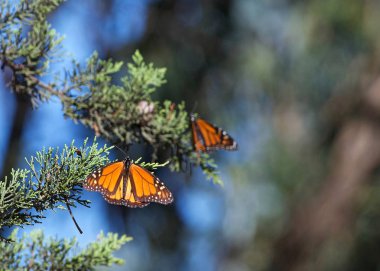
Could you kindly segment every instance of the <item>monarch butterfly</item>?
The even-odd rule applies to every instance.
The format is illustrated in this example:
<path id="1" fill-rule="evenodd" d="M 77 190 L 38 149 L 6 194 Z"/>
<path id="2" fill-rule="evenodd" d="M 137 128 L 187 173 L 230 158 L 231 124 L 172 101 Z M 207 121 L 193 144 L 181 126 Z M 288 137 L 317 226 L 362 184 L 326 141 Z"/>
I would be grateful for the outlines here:
<path id="1" fill-rule="evenodd" d="M 196 151 L 200 151 L 205 152 L 222 149 L 227 150 L 237 150 L 237 144 L 235 140 L 222 129 L 198 117 L 191 113 L 190 117 L 191 121 L 192 131 L 193 144 Z"/>
<path id="2" fill-rule="evenodd" d="M 164 204 L 168 204 L 172 202 L 173 198 L 172 194 L 160 180 L 147 170 L 135 164 L 128 158 L 123 161 L 119 161 L 111 163 L 95 171 L 88 176 L 83 186 L 86 190 L 100 192 L 106 201 L 112 204 L 123 205 L 130 207 L 146 207 L 150 202 L 154 202 Z"/>

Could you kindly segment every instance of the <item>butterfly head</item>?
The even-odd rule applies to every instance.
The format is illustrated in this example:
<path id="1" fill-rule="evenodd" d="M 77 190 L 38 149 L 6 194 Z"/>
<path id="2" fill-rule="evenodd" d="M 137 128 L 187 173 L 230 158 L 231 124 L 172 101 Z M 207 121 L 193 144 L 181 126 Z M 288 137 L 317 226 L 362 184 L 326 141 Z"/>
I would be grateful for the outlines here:
<path id="1" fill-rule="evenodd" d="M 129 168 L 129 167 L 132 162 L 132 160 L 127 156 L 124 161 L 126 169 L 127 168 Z"/>
<path id="2" fill-rule="evenodd" d="M 193 122 L 196 120 L 197 116 L 195 113 L 190 113 L 190 120 Z"/>

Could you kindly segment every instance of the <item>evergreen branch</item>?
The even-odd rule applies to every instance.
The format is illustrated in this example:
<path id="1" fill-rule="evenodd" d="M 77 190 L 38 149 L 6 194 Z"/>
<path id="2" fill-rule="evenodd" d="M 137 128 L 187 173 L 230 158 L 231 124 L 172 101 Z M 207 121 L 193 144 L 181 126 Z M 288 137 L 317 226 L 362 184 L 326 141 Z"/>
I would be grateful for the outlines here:
<path id="1" fill-rule="evenodd" d="M 98 145 L 95 141 L 91 146 L 86 146 L 87 139 L 81 148 L 77 149 L 74 145 L 74 141 L 70 146 L 65 146 L 61 152 L 57 149 L 42 150 L 28 160 L 29 169 L 17 170 L 12 170 L 11 177 L 0 181 L 0 230 L 14 226 L 32 225 L 36 223 L 40 223 L 45 210 L 58 208 L 65 209 L 62 203 L 74 207 L 78 204 L 88 207 L 89 201 L 81 199 L 82 189 L 82 181 L 96 168 L 103 165 L 108 162 L 107 154 L 112 147 L 103 147 L 98 149 Z"/>
<path id="2" fill-rule="evenodd" d="M 221 182 L 217 174 L 215 163 L 210 156 L 196 154 L 192 146 L 188 115 L 185 109 L 185 103 L 180 103 L 177 107 L 171 101 L 158 102 L 153 100 L 151 95 L 166 82 L 165 76 L 166 68 L 157 68 L 151 63 L 145 63 L 141 54 L 137 50 L 132 57 L 132 62 L 127 64 L 128 74 L 121 78 L 120 84 L 115 84 L 112 79 L 120 72 L 123 62 L 115 62 L 111 60 L 101 60 L 96 52 L 89 58 L 85 67 L 73 60 L 73 67 L 65 71 L 63 80 L 57 76 L 50 82 L 45 82 L 50 62 L 54 60 L 60 60 L 57 56 L 62 39 L 46 22 L 46 15 L 59 5 L 62 1 L 25 0 L 12 9 L 9 3 L 1 4 L 0 16 L 0 59 L 2 66 L 11 69 L 13 76 L 11 87 L 15 92 L 29 96 L 35 108 L 40 103 L 55 97 L 59 99 L 63 106 L 64 115 L 93 129 L 97 136 L 101 136 L 113 144 L 126 148 L 130 145 L 136 143 L 145 143 L 153 149 L 152 159 L 156 161 L 159 150 L 167 150 L 165 160 L 171 160 L 170 169 L 177 171 L 184 170 L 182 164 L 193 164 L 201 167 L 206 176 L 217 183 Z"/>
<path id="3" fill-rule="evenodd" d="M 53 88 L 53 84 L 47 84 L 40 80 L 35 76 L 29 73 L 25 73 L 24 77 L 25 81 L 25 82 L 29 82 L 29 85 L 33 85 L 34 87 L 38 89 L 38 91 L 37 92 L 47 98 L 51 96 L 56 96 L 62 101 L 67 101 L 71 99 L 65 95 L 62 91 L 58 91 Z M 17 74 L 20 71 L 25 71 L 26 69 L 25 65 L 21 64 L 18 64 L 11 62 L 6 58 L 3 59 L 3 64 L 1 64 L 5 67 L 6 66 L 10 68 L 13 72 L 13 74 Z M 22 87 L 14 85 L 14 89 L 17 93 L 19 91 L 18 90 L 22 89 Z M 33 105 L 36 107 L 37 103 L 36 101 L 32 99 Z M 17 84 L 15 79 L 14 79 L 12 83 Z"/>
<path id="4" fill-rule="evenodd" d="M 72 258 L 70 267 L 74 268 L 78 268 L 78 270 L 82 270 L 87 266 L 106 265 L 110 265 L 114 263 L 119 264 L 123 264 L 124 260 L 113 257 L 111 253 L 112 251 L 120 249 L 120 248 L 124 243 L 132 240 L 132 238 L 124 235 L 119 238 L 117 234 L 108 233 L 106 238 L 102 232 L 101 232 L 98 238 L 97 242 L 92 243 L 88 248 L 77 255 L 77 256 Z"/>
<path id="5" fill-rule="evenodd" d="M 49 65 L 55 56 L 60 54 L 60 45 L 63 39 L 56 32 L 47 22 L 46 16 L 61 4 L 63 0 L 28 0 L 22 0 L 18 2 L 10 4 L 9 1 L 5 1 L 0 4 L 0 60 L 2 63 L 2 68 L 7 67 L 11 68 L 13 75 L 11 86 L 14 92 L 30 96 L 34 107 L 40 101 L 45 101 L 49 99 L 50 93 L 37 85 L 37 79 L 48 74 Z M 53 87 L 54 83 L 50 85 Z"/>
<path id="6" fill-rule="evenodd" d="M 75 238 L 70 239 L 46 238 L 41 230 L 36 230 L 30 233 L 30 236 L 23 235 L 21 238 L 17 238 L 18 229 L 14 229 L 10 237 L 13 241 L 9 243 L 4 242 L 0 242 L 0 262 L 1 270 L 86 270 L 95 270 L 95 267 L 104 266 L 110 266 L 114 264 L 122 264 L 123 260 L 115 257 L 111 254 L 127 242 L 133 239 L 124 235 L 120 236 L 110 233 L 105 236 L 103 233 L 100 233 L 97 241 L 90 244 L 84 249 L 78 253 L 74 254 L 74 251 L 78 251 L 78 243 Z"/>

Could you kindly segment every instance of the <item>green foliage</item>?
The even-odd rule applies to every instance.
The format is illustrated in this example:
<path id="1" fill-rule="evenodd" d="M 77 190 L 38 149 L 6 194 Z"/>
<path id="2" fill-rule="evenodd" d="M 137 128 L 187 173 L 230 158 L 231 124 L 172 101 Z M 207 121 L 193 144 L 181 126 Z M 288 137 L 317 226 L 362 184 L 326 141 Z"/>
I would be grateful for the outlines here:
<path id="1" fill-rule="evenodd" d="M 64 209 L 62 203 L 75 207 L 77 203 L 88 207 L 89 201 L 81 199 L 82 189 L 82 180 L 96 168 L 108 162 L 107 154 L 111 148 L 105 146 L 98 149 L 98 145 L 95 141 L 91 146 L 86 146 L 87 139 L 81 148 L 74 147 L 74 142 L 69 146 L 65 146 L 61 153 L 58 149 L 51 148 L 37 152 L 36 156 L 32 157 L 27 161 L 29 168 L 20 170 L 13 170 L 10 177 L 0 181 L 0 230 L 4 230 L 5 227 L 30 225 L 41 222 L 44 210 L 59 208 Z"/>
<path id="2" fill-rule="evenodd" d="M 96 52 L 92 54 L 84 67 L 74 60 L 72 69 L 65 70 L 63 81 L 58 75 L 48 83 L 42 82 L 49 71 L 49 63 L 54 60 L 59 62 L 59 45 L 62 40 L 46 21 L 46 15 L 59 5 L 63 1 L 38 1 L 22 1 L 13 9 L 9 3 L 2 3 L 0 30 L 1 44 L 0 59 L 3 66 L 11 69 L 13 73 L 12 89 L 16 92 L 29 96 L 34 106 L 53 97 L 57 97 L 63 105 L 64 115 L 93 129 L 96 135 L 103 137 L 113 144 L 126 147 L 134 143 L 145 143 L 153 148 L 152 160 L 156 160 L 159 150 L 167 150 L 165 160 L 171 160 L 170 169 L 178 171 L 183 169 L 182 163 L 190 163 L 200 166 L 208 178 L 220 183 L 213 160 L 208 155 L 195 155 L 191 142 L 189 119 L 184 102 L 176 106 L 170 101 L 159 102 L 152 100 L 151 95 L 166 82 L 165 77 L 166 68 L 157 68 L 151 63 L 147 64 L 138 50 L 132 57 L 132 62 L 127 64 L 128 74 L 121 78 L 121 84 L 115 84 L 112 79 L 121 69 L 123 62 L 115 62 L 111 60 L 101 60 Z"/>
<path id="3" fill-rule="evenodd" d="M 30 236 L 23 235 L 21 238 L 17 238 L 17 229 L 12 232 L 10 237 L 13 241 L 9 243 L 4 242 L 0 242 L 0 262 L 1 270 L 93 270 L 99 266 L 110 266 L 114 264 L 122 264 L 123 260 L 112 256 L 112 252 L 119 249 L 124 244 L 132 240 L 132 238 L 125 235 L 120 236 L 110 233 L 105 236 L 103 233 L 100 233 L 97 240 L 89 245 L 84 249 L 74 254 L 74 251 L 78 251 L 78 244 L 75 238 L 69 239 L 50 238 L 47 241 L 42 231 L 36 230 L 31 232 Z"/>

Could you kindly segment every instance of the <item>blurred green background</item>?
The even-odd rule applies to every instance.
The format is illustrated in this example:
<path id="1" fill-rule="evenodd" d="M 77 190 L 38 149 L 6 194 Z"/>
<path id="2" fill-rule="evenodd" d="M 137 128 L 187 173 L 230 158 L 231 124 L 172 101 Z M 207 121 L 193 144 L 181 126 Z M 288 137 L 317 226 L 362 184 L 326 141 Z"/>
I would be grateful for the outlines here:
<path id="1" fill-rule="evenodd" d="M 158 100 L 171 99 L 175 102 L 186 101 L 188 111 L 195 109 L 201 116 L 226 130 L 238 141 L 238 152 L 214 152 L 224 184 L 223 188 L 206 181 L 203 175 L 194 167 L 191 174 L 174 174 L 164 170 L 157 173 L 174 193 L 175 201 L 172 206 L 152 206 L 139 210 L 107 205 L 98 197 L 92 199 L 98 214 L 86 222 L 89 210 L 78 210 L 85 232 L 91 232 L 92 228 L 123 232 L 133 236 L 135 241 L 126 245 L 117 255 L 126 259 L 126 265 L 118 270 L 380 270 L 380 190 L 378 172 L 380 161 L 380 84 L 378 79 L 380 66 L 380 2 L 373 0 L 358 1 L 352 0 L 301 1 L 291 0 L 223 0 L 215 1 L 177 0 L 155 1 L 67 1 L 51 18 L 52 25 L 67 37 L 65 47 L 83 60 L 95 49 L 104 57 L 126 61 L 137 48 L 148 61 L 168 68 L 168 83 L 156 94 Z M 4 87 L 0 93 L 0 127 L 3 131 L 0 146 L 3 174 L 21 163 L 23 157 L 47 145 L 69 143 L 73 137 L 81 139 L 93 133 L 62 118 L 59 105 L 47 105 L 32 112 Z M 66 226 L 66 235 L 76 235 L 69 217 L 65 215 Z M 53 129 L 51 119 L 53 114 L 62 119 L 61 126 Z M 48 221 L 46 229 L 51 234 L 57 233 L 57 224 Z M 146 151 L 142 145 L 132 149 L 135 156 L 142 156 Z M 56 128 L 65 131 L 54 139 Z"/>

